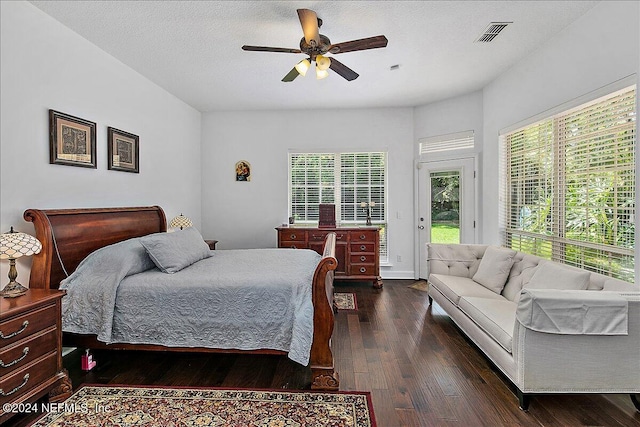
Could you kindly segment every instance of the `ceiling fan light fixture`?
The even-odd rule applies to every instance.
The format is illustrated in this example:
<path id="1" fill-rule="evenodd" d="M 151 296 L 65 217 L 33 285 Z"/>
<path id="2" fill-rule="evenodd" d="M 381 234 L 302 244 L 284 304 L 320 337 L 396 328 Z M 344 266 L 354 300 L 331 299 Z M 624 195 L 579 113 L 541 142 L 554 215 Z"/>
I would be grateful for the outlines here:
<path id="1" fill-rule="evenodd" d="M 316 59 L 316 63 L 317 69 L 322 70 L 328 70 L 331 64 L 331 59 L 322 55 L 317 55 Z"/>
<path id="2" fill-rule="evenodd" d="M 304 59 L 294 66 L 300 75 L 305 76 L 307 72 L 310 68 L 311 64 L 308 59 Z"/>
<path id="3" fill-rule="evenodd" d="M 329 74 L 327 70 L 323 70 L 318 67 L 316 67 L 316 77 L 318 80 L 321 79 L 327 78 Z"/>

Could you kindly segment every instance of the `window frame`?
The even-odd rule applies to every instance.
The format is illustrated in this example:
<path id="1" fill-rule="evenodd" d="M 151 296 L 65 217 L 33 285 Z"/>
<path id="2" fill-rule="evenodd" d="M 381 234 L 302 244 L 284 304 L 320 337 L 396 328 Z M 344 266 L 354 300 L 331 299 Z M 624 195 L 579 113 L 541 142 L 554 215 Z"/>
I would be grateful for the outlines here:
<path id="1" fill-rule="evenodd" d="M 638 194 L 637 187 L 638 158 L 637 125 L 637 86 L 629 78 L 562 105 L 508 129 L 500 131 L 500 195 L 501 199 L 500 220 L 501 241 L 507 246 L 518 248 L 514 243 L 514 236 L 525 241 L 533 241 L 535 245 L 546 245 L 546 249 L 542 250 L 533 248 L 530 252 L 557 261 L 579 266 L 606 275 L 612 275 L 613 266 L 578 265 L 568 254 L 567 248 L 571 247 L 573 251 L 583 251 L 583 257 L 599 255 L 605 257 L 614 255 L 626 258 L 633 266 L 632 274 L 621 272 L 622 280 L 635 281 L 639 274 L 638 249 L 632 245 L 639 235 L 636 228 L 631 239 L 631 248 L 614 244 L 610 245 L 591 242 L 587 239 L 572 238 L 565 232 L 568 220 L 567 211 L 580 205 L 569 205 L 565 192 L 569 186 L 568 178 L 578 182 L 575 170 L 568 166 L 566 156 L 567 152 L 576 146 L 583 150 L 589 150 L 595 139 L 593 129 L 599 128 L 588 122 L 588 126 L 581 125 L 576 128 L 581 132 L 585 129 L 589 130 L 581 139 L 573 139 L 564 131 L 568 118 L 573 117 L 580 117 L 594 107 L 612 105 L 613 100 L 631 92 L 635 102 L 626 102 L 633 108 L 626 126 L 628 134 L 622 136 L 608 128 L 604 135 L 615 134 L 606 145 L 601 143 L 601 147 L 608 148 L 616 146 L 619 138 L 630 140 L 625 146 L 630 146 L 632 155 L 631 165 L 627 163 L 625 171 L 632 173 L 635 185 L 631 186 L 634 204 L 631 210 L 631 223 L 635 225 L 638 217 L 637 206 Z M 547 144 L 546 149 L 552 149 L 548 154 L 552 159 L 552 168 L 537 180 L 538 184 L 545 178 L 551 180 L 551 202 L 549 215 L 542 219 L 549 223 L 542 226 L 543 231 L 532 232 L 519 227 L 514 223 L 512 199 L 514 195 L 510 174 L 512 165 L 523 166 L 511 157 L 514 153 L 509 150 L 509 141 L 515 139 L 514 135 L 519 136 L 523 144 L 525 139 L 533 140 L 537 137 L 541 145 Z M 611 168 L 604 166 L 584 172 L 584 183 L 589 184 L 592 177 L 611 172 Z M 585 209 L 589 215 L 594 211 L 611 205 L 595 205 Z M 541 157 L 535 157 L 539 167 L 543 169 Z M 519 179 L 530 178 L 532 175 L 521 175 Z M 536 127 L 545 130 L 536 134 Z M 616 206 L 613 211 L 617 214 L 620 209 Z M 530 131 L 530 137 L 523 136 Z M 524 156 L 522 151 L 515 154 Z M 529 144 L 530 151 L 535 151 Z M 616 116 L 603 116 L 607 118 Z"/>
<path id="2" fill-rule="evenodd" d="M 382 218 L 372 218 L 371 222 L 373 226 L 379 226 L 381 230 L 380 253 L 380 260 L 381 264 L 388 263 L 389 258 L 388 237 L 388 159 L 389 153 L 385 150 L 377 150 L 373 151 L 365 150 L 331 151 L 297 151 L 289 150 L 288 155 L 288 214 L 290 217 L 296 215 L 293 211 L 293 199 L 294 187 L 292 179 L 293 166 L 292 161 L 292 156 L 309 156 L 313 155 L 324 156 L 333 155 L 333 170 L 334 174 L 333 179 L 334 203 L 336 208 L 336 220 L 337 226 L 357 226 L 366 224 L 366 219 L 342 219 L 342 194 L 343 190 L 342 175 L 343 167 L 342 169 L 343 155 L 376 154 L 383 154 L 384 170 L 383 188 L 384 193 L 381 213 Z M 305 219 L 295 218 L 295 223 L 305 226 L 317 225 L 319 219 L 306 217 Z M 354 212 L 360 209 L 356 200 Z M 367 184 L 371 188 L 371 181 Z"/>

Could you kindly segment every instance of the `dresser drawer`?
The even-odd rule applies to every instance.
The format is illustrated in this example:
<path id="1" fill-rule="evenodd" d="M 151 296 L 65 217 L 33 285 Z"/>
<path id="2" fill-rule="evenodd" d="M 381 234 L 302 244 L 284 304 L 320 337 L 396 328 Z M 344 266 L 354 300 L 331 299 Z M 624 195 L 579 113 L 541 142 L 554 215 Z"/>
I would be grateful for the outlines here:
<path id="1" fill-rule="evenodd" d="M 371 264 L 350 264 L 350 270 L 349 274 L 352 276 L 373 276 L 377 275 L 376 268 L 375 270 L 375 265 Z"/>
<path id="2" fill-rule="evenodd" d="M 0 377 L 17 370 L 43 355 L 57 349 L 57 329 L 53 326 L 16 343 L 10 346 L 3 347 L 0 351 Z"/>
<path id="3" fill-rule="evenodd" d="M 365 242 L 374 243 L 377 235 L 376 231 L 372 230 L 360 230 L 351 232 L 351 243 Z"/>
<path id="4" fill-rule="evenodd" d="M 346 242 L 347 238 L 347 232 L 330 230 L 326 231 L 313 231 L 309 231 L 308 234 L 309 242 L 324 242 L 328 233 L 334 232 L 336 235 L 336 242 L 342 242 L 340 241 Z"/>
<path id="5" fill-rule="evenodd" d="M 17 370 L 10 375 L 2 378 L 2 389 L 3 395 L 0 395 L 0 405 L 16 400 L 22 395 L 38 385 L 42 382 L 51 378 L 56 374 L 57 358 L 57 352 L 54 351 L 38 359 L 21 369 Z"/>
<path id="6" fill-rule="evenodd" d="M 281 248 L 302 249 L 308 248 L 305 242 L 297 241 L 280 241 L 278 247 Z"/>
<path id="7" fill-rule="evenodd" d="M 352 254 L 359 253 L 365 253 L 374 254 L 375 248 L 375 244 L 373 243 L 367 243 L 364 242 L 360 243 L 351 243 L 350 247 L 351 251 Z"/>
<path id="8" fill-rule="evenodd" d="M 360 253 L 362 254 L 353 255 L 353 253 L 350 257 L 350 263 L 353 264 L 369 264 L 374 265 L 375 263 L 375 257 L 373 253 Z"/>
<path id="9" fill-rule="evenodd" d="M 49 305 L 37 310 L 23 314 L 14 318 L 3 321 L 0 325 L 0 346 L 4 347 L 10 344 L 18 341 L 28 336 L 46 328 L 57 324 L 57 312 L 56 305 Z"/>
<path id="10" fill-rule="evenodd" d="M 285 241 L 291 241 L 306 242 L 306 230 L 292 229 L 290 230 L 281 230 L 279 234 L 279 240 L 284 242 Z"/>

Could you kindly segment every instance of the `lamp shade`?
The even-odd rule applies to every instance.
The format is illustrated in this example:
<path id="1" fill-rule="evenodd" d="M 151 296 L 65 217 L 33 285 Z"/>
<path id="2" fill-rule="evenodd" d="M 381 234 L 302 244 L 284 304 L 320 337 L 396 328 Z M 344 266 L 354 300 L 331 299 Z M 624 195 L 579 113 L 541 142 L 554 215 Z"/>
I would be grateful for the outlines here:
<path id="1" fill-rule="evenodd" d="M 327 70 L 330 66 L 331 62 L 330 58 L 326 57 L 322 55 L 317 55 L 316 60 L 316 67 L 320 70 Z"/>
<path id="2" fill-rule="evenodd" d="M 42 250 L 42 245 L 40 241 L 31 235 L 25 233 L 13 231 L 13 227 L 11 227 L 11 231 L 0 235 L 0 259 L 13 259 L 25 256 L 30 256 L 38 253 Z"/>
<path id="3" fill-rule="evenodd" d="M 305 76 L 307 72 L 311 66 L 311 64 L 308 59 L 303 59 L 305 60 L 302 60 L 297 64 L 295 66 L 296 69 L 300 75 Z"/>
<path id="4" fill-rule="evenodd" d="M 323 79 L 327 77 L 328 77 L 329 74 L 328 71 L 319 69 L 320 68 L 316 68 L 316 78 L 319 79 Z"/>
<path id="5" fill-rule="evenodd" d="M 184 229 L 182 228 L 192 227 L 193 225 L 192 221 L 187 217 L 181 214 L 180 215 L 172 219 L 169 225 L 172 228 L 177 228 Z"/>

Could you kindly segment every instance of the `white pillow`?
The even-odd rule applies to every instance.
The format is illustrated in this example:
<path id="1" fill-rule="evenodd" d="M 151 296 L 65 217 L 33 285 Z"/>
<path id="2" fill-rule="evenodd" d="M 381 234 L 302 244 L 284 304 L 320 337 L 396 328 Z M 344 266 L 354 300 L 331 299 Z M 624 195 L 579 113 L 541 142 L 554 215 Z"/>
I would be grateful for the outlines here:
<path id="1" fill-rule="evenodd" d="M 514 258 L 517 252 L 511 249 L 493 246 L 488 246 L 481 260 L 477 271 L 472 278 L 476 282 L 498 294 L 502 292 L 514 262 Z"/>
<path id="2" fill-rule="evenodd" d="M 584 270 L 577 270 L 552 261 L 545 260 L 540 262 L 534 274 L 529 282 L 524 285 L 524 288 L 533 289 L 548 289 L 571 290 L 586 290 L 588 286 L 591 272 Z"/>
<path id="3" fill-rule="evenodd" d="M 140 241 L 156 266 L 164 273 L 174 273 L 198 261 L 212 256 L 212 253 L 199 232 L 193 226 L 182 230 L 169 233 L 158 233 L 142 237 Z"/>

